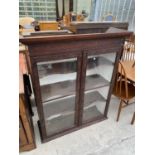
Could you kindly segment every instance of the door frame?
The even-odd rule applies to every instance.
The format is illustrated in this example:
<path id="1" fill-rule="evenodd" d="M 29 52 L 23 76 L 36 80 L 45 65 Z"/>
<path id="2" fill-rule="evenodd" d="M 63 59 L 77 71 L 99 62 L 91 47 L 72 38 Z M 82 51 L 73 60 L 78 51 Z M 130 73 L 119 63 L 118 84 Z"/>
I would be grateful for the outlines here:
<path id="1" fill-rule="evenodd" d="M 44 142 L 49 141 L 46 139 L 52 139 L 52 137 L 59 136 L 60 134 L 60 136 L 67 131 L 68 131 L 77 127 L 78 125 L 79 127 L 79 121 L 78 117 L 79 113 L 79 103 L 80 79 L 81 69 L 82 59 L 82 55 L 81 51 L 77 50 L 71 50 L 66 53 L 66 51 L 63 53 L 55 53 L 51 55 L 47 55 L 36 57 L 31 57 L 32 70 L 32 74 L 34 85 L 33 83 L 34 88 L 34 92 L 36 99 L 37 109 L 39 117 L 38 126 L 39 126 L 40 134 L 42 142 Z M 37 63 L 40 62 L 56 60 L 68 59 L 71 58 L 77 58 L 77 72 L 76 79 L 75 102 L 75 126 L 58 132 L 51 135 L 47 135 L 45 123 L 45 121 L 43 107 L 41 96 L 41 91 L 40 87 L 39 78 L 37 67 Z"/>
<path id="2" fill-rule="evenodd" d="M 80 85 L 80 113 L 79 124 L 82 125 L 94 122 L 98 120 L 105 119 L 107 119 L 107 113 L 109 108 L 110 100 L 114 83 L 114 81 L 116 74 L 117 70 L 117 66 L 119 59 L 120 59 L 123 47 L 119 47 L 115 48 L 111 48 L 103 49 L 95 48 L 91 50 L 85 50 L 83 51 L 82 60 L 82 66 L 83 66 L 81 70 L 81 80 L 82 78 Z M 87 64 L 88 56 L 102 54 L 110 53 L 114 53 L 114 52 L 116 53 L 116 57 L 115 58 L 113 71 L 110 84 L 109 83 L 109 88 L 108 95 L 106 100 L 106 104 L 104 110 L 104 114 L 93 119 L 83 122 L 82 120 L 83 116 L 84 100 L 85 84 L 86 76 Z"/>

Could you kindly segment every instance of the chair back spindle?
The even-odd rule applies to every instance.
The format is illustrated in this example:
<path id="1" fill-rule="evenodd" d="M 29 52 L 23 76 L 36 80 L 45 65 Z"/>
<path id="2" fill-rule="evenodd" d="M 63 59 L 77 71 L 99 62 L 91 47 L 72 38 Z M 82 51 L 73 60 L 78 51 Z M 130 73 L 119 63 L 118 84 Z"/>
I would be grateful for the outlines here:
<path id="1" fill-rule="evenodd" d="M 117 72 L 116 80 L 115 85 L 116 83 L 116 87 L 115 88 L 117 93 L 121 95 L 123 92 L 122 90 L 125 90 L 125 97 L 128 98 L 128 84 L 125 70 L 121 62 L 122 61 L 120 61 L 118 66 L 120 71 L 121 72 Z"/>
<path id="2" fill-rule="evenodd" d="M 124 45 L 124 49 L 123 54 L 121 60 L 124 61 L 130 61 L 135 60 L 135 46 L 134 41 L 130 40 L 132 41 L 128 40 L 130 41 L 126 41 Z"/>

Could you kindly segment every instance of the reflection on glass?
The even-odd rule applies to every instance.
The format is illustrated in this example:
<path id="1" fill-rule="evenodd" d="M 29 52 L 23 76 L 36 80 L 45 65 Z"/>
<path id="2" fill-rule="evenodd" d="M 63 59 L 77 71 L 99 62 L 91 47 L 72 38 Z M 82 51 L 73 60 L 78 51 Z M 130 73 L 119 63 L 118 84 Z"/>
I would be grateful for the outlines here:
<path id="1" fill-rule="evenodd" d="M 73 59 L 56 60 L 45 62 L 43 62 L 37 63 L 38 72 L 40 85 L 41 93 L 42 98 L 44 115 L 47 135 L 50 135 L 61 131 L 74 126 L 75 105 L 76 85 L 76 77 L 77 75 L 76 70 L 77 64 L 76 66 L 77 60 L 76 58 L 71 58 Z"/>
<path id="2" fill-rule="evenodd" d="M 39 79 L 41 87 L 41 89 L 42 101 L 45 102 L 50 100 L 75 94 L 76 74 L 76 59 L 66 59 L 64 60 L 56 61 L 52 61 L 39 63 L 37 64 L 38 66 Z"/>
<path id="3" fill-rule="evenodd" d="M 113 70 L 116 54 L 117 53 L 105 53 L 107 54 L 102 54 L 90 56 L 88 56 L 87 64 L 86 77 L 85 90 L 84 103 L 83 118 L 83 122 L 92 120 L 93 119 L 100 116 L 103 116 L 104 110 L 109 90 L 109 86 L 111 81 Z"/>

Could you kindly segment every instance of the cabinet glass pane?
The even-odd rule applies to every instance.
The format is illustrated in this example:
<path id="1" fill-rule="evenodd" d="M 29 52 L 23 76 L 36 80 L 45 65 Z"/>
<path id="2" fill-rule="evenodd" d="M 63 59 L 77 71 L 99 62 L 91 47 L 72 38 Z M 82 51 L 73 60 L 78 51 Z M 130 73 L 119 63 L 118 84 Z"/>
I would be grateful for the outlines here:
<path id="1" fill-rule="evenodd" d="M 77 63 L 77 59 L 75 58 L 70 58 L 72 59 L 56 60 L 50 61 L 37 63 L 38 72 L 40 85 L 42 101 L 43 103 L 43 108 L 45 120 L 46 129 L 47 135 L 55 134 L 55 133 L 59 132 L 68 128 L 74 127 L 75 123 L 75 117 L 74 119 L 75 111 L 75 103 L 76 89 Z"/>
<path id="2" fill-rule="evenodd" d="M 115 59 L 116 57 L 116 53 L 108 53 L 104 54 L 100 54 L 96 55 L 88 56 L 87 65 L 85 85 L 84 100 L 83 118 L 83 122 L 91 120 L 98 117 L 103 116 L 105 106 L 108 94 L 113 71 Z"/>

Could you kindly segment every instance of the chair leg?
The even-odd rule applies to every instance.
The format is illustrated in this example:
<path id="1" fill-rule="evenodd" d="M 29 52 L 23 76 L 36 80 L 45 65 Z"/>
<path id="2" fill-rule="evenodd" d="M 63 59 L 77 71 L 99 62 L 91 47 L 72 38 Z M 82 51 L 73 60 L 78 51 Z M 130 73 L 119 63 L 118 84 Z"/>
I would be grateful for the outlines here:
<path id="1" fill-rule="evenodd" d="M 120 113 L 121 113 L 122 105 L 123 101 L 121 99 L 119 106 L 117 117 L 117 120 L 115 121 L 119 121 Z"/>
<path id="2" fill-rule="evenodd" d="M 131 125 L 133 125 L 135 120 L 135 111 L 134 113 L 131 121 Z"/>

